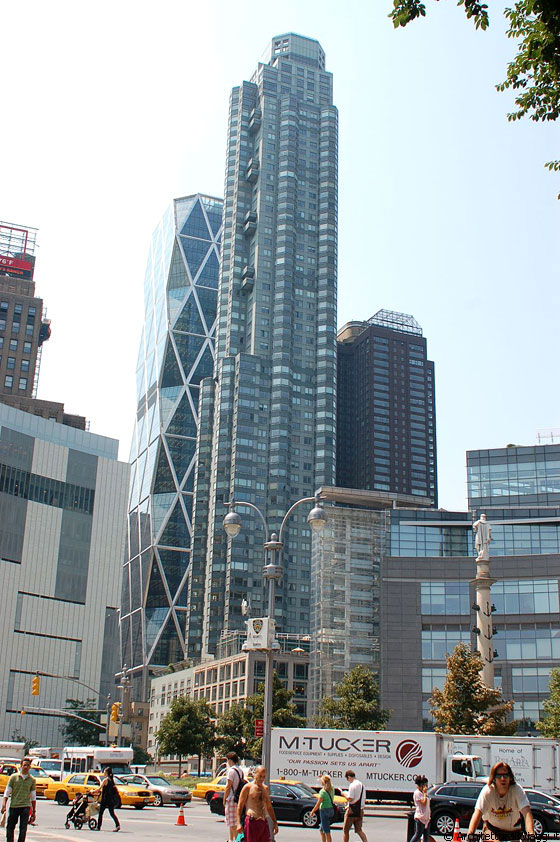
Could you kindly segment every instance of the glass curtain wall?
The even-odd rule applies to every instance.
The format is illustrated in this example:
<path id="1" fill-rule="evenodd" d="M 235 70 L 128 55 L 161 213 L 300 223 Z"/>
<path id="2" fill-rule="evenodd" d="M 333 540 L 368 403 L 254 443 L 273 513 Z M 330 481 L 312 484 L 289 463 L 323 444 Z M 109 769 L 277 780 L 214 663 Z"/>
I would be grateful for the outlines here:
<path id="1" fill-rule="evenodd" d="M 200 381 L 213 373 L 214 347 L 222 209 L 222 201 L 198 194 L 173 201 L 153 235 L 145 278 L 145 318 L 137 369 L 137 413 L 131 452 L 131 476 L 129 510 L 129 545 L 123 573 L 121 617 L 122 656 L 138 680 L 135 691 L 145 698 L 148 665 L 161 666 L 184 658 L 188 579 L 189 573 L 199 389 Z"/>

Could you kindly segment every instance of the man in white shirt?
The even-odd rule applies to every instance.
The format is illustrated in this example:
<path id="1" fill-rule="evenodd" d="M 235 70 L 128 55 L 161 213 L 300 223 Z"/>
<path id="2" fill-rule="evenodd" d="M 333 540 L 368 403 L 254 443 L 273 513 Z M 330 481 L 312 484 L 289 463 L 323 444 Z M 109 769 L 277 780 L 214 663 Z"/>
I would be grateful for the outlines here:
<path id="1" fill-rule="evenodd" d="M 244 775 L 239 766 L 239 758 L 235 751 L 227 753 L 227 763 L 228 767 L 226 775 L 227 779 L 226 788 L 224 792 L 223 801 L 225 817 L 225 821 L 229 832 L 229 840 L 234 840 L 237 833 L 237 807 L 238 799 L 237 795 L 241 782 L 244 781 Z"/>
<path id="2" fill-rule="evenodd" d="M 367 838 L 362 828 L 363 818 L 363 811 L 365 803 L 366 793 L 366 789 L 364 785 L 356 779 L 355 774 L 352 770 L 348 770 L 345 775 L 350 787 L 344 793 L 348 800 L 348 803 L 344 820 L 343 831 L 343 842 L 349 842 L 349 830 L 353 826 L 355 832 L 363 842 L 368 842 Z"/>

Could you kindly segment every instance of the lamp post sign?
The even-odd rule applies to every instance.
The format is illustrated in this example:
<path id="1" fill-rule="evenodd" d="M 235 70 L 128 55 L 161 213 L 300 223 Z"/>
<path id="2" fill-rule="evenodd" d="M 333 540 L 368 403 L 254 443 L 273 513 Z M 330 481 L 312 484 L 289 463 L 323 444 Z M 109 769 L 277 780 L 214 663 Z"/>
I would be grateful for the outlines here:
<path id="1" fill-rule="evenodd" d="M 275 631 L 276 624 L 274 619 L 270 618 L 254 618 L 245 622 L 247 630 L 247 639 L 242 648 L 245 651 L 265 651 L 274 647 Z"/>
<path id="2" fill-rule="evenodd" d="M 327 518 L 318 493 L 313 497 L 302 498 L 292 505 L 285 514 L 278 534 L 272 533 L 269 540 L 269 532 L 263 513 L 251 502 L 233 500 L 228 504 L 229 512 L 224 518 L 223 525 L 228 537 L 232 539 L 238 535 L 242 527 L 241 517 L 235 510 L 236 506 L 249 508 L 257 514 L 263 525 L 265 537 L 265 563 L 262 576 L 268 587 L 268 617 L 246 620 L 247 634 L 247 642 L 242 647 L 245 651 L 258 650 L 266 652 L 266 668 L 264 702 L 264 719 L 256 720 L 255 731 L 257 736 L 263 736 L 262 761 L 267 770 L 267 780 L 270 772 L 273 682 L 273 656 L 281 647 L 275 639 L 276 622 L 274 618 L 275 608 L 275 594 L 276 584 L 282 577 L 283 530 L 289 517 L 298 506 L 305 503 L 315 503 L 307 518 L 307 522 L 312 531 L 319 532 L 324 527 Z"/>

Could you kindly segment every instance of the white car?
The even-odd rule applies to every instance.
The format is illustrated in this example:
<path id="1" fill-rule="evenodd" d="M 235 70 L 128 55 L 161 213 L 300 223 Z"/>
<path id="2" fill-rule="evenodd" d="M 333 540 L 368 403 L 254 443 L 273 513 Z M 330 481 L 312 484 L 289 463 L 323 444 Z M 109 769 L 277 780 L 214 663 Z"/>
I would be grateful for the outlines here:
<path id="1" fill-rule="evenodd" d="M 122 780 L 129 784 L 140 784 L 153 793 L 154 799 L 154 806 L 162 806 L 166 804 L 178 805 L 187 803 L 191 801 L 192 795 L 190 789 L 170 784 L 167 780 L 160 776 L 156 775 L 122 775 Z"/>

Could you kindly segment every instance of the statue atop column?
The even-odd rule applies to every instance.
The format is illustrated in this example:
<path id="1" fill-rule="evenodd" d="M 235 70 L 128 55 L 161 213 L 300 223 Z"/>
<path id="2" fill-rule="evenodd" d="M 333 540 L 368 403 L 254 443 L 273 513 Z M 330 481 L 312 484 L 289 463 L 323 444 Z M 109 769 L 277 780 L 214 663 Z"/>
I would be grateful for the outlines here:
<path id="1" fill-rule="evenodd" d="M 489 561 L 489 545 L 492 539 L 491 528 L 490 524 L 487 521 L 487 517 L 484 513 L 480 515 L 480 519 L 473 523 L 473 529 L 476 534 L 475 545 L 477 552 L 477 561 Z"/>

